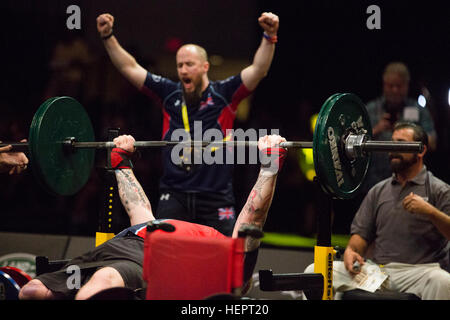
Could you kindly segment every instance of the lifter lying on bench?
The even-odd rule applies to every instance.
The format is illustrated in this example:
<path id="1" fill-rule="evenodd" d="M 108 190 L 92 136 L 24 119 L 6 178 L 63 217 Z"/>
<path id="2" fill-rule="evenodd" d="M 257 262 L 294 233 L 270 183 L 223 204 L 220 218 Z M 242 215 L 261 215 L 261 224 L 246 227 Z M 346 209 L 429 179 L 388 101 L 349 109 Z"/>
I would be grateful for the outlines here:
<path id="1" fill-rule="evenodd" d="M 122 287 L 137 291 L 142 289 L 145 285 L 143 279 L 143 270 L 144 240 L 148 222 L 155 220 L 150 203 L 142 188 L 133 173 L 130 158 L 134 150 L 134 137 L 124 135 L 113 140 L 116 146 L 112 151 L 111 156 L 112 165 L 115 170 L 119 193 L 123 205 L 129 215 L 131 227 L 126 229 L 118 234 L 113 238 L 83 255 L 76 257 L 58 271 L 40 275 L 26 284 L 19 293 L 19 299 L 88 299 L 100 292 L 109 288 Z M 286 150 L 277 146 L 286 139 L 276 135 L 260 137 L 258 144 L 262 159 L 269 160 L 266 165 L 262 166 L 256 182 L 252 189 L 245 205 L 237 218 L 233 233 L 233 238 L 238 237 L 238 232 L 242 226 L 248 225 L 262 229 L 267 217 L 274 193 L 278 173 L 286 156 Z M 176 233 L 197 236 L 203 238 L 228 238 L 211 227 L 172 219 L 164 221 L 176 226 Z M 253 237 L 247 237 L 244 246 L 245 253 L 244 282 L 249 283 L 256 261 L 260 241 Z M 72 274 L 65 272 L 70 265 L 77 265 L 81 270 L 80 287 L 68 286 L 68 277 Z"/>

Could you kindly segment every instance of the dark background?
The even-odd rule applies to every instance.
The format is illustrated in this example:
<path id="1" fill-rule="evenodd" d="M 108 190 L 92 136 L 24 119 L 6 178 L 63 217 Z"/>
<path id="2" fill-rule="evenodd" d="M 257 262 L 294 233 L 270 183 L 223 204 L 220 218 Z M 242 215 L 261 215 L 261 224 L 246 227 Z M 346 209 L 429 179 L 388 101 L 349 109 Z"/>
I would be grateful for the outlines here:
<path id="1" fill-rule="evenodd" d="M 38 107 L 49 97 L 64 95 L 73 96 L 85 107 L 91 118 L 98 140 L 104 140 L 108 127 L 120 127 L 122 133 L 130 133 L 138 140 L 160 140 L 162 119 L 160 110 L 153 102 L 129 85 L 112 66 L 96 30 L 95 18 L 104 11 L 113 14 L 116 20 L 114 31 L 121 44 L 144 66 L 161 75 L 173 78 L 175 69 L 173 45 L 192 42 L 204 46 L 210 55 L 221 55 L 226 63 L 212 68 L 212 74 L 229 76 L 250 62 L 261 40 L 261 30 L 256 20 L 263 11 L 272 11 L 280 16 L 279 40 L 270 72 L 251 97 L 249 116 L 236 119 L 235 128 L 276 128 L 289 140 L 312 140 L 309 119 L 329 96 L 337 92 L 353 92 L 366 102 L 381 94 L 381 74 L 387 62 L 401 60 L 409 66 L 412 76 L 410 95 L 416 98 L 423 87 L 429 89 L 432 99 L 427 102 L 438 133 L 438 149 L 427 157 L 427 166 L 442 180 L 450 183 L 449 158 L 449 136 L 450 38 L 449 5 L 444 1 L 428 2 L 390 1 L 202 1 L 142 1 L 31 1 L 20 0 L 0 2 L 1 19 L 0 34 L 2 62 L 0 84 L 0 136 L 3 141 L 16 141 L 27 137 L 31 120 Z M 105 156 L 100 151 L 96 158 L 97 165 L 88 183 L 80 193 L 70 197 L 54 197 L 43 191 L 34 178 L 31 169 L 19 176 L 1 175 L 0 211 L 0 231 L 93 235 L 97 229 L 97 216 L 102 207 L 102 162 Z M 298 150 L 290 150 L 287 163 L 280 176 L 271 211 L 265 227 L 266 231 L 313 235 L 316 206 L 310 182 L 306 180 L 299 166 Z M 141 158 L 135 164 L 136 174 L 155 208 L 158 201 L 158 180 L 162 169 L 159 149 L 141 150 Z M 234 183 L 238 209 L 242 207 L 258 171 L 257 165 L 236 166 Z M 360 196 L 352 200 L 335 200 L 334 233 L 346 233 L 360 200 Z M 75 3 L 81 8 L 81 30 L 70 30 L 66 27 L 67 7 Z M 367 6 L 377 4 L 381 10 L 381 30 L 369 30 L 366 26 Z M 116 227 L 126 226 L 126 220 L 123 214 Z"/>

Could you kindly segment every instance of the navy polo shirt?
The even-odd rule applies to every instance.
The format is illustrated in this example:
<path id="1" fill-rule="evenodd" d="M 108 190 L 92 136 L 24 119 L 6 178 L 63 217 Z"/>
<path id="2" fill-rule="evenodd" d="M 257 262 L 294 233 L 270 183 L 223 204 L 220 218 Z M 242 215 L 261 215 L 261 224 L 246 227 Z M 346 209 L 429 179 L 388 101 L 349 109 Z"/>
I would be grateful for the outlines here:
<path id="1" fill-rule="evenodd" d="M 228 129 L 232 129 L 238 105 L 244 99 L 252 93 L 244 85 L 240 75 L 235 75 L 221 81 L 210 81 L 208 86 L 202 94 L 200 104 L 193 108 L 187 107 L 191 140 L 203 139 L 203 133 L 210 128 L 220 130 L 225 138 Z M 172 147 L 164 147 L 162 152 L 164 172 L 160 181 L 160 188 L 188 192 L 210 192 L 223 194 L 233 197 L 232 183 L 233 164 L 207 164 L 203 163 L 195 165 L 194 170 L 187 172 L 174 163 L 171 158 Z M 172 141 L 172 133 L 177 129 L 185 130 L 182 113 L 183 93 L 181 82 L 175 82 L 169 79 L 148 72 L 147 76 L 141 91 L 150 97 L 156 99 L 162 106 L 163 118 L 162 140 Z M 195 131 L 194 121 L 201 121 L 201 135 Z"/>

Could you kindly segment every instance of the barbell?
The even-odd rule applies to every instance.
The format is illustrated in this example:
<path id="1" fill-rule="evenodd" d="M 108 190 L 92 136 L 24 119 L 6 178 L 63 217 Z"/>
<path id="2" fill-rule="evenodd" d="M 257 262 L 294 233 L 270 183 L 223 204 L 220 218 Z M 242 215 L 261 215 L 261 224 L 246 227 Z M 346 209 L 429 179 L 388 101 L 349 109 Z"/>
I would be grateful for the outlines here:
<path id="1" fill-rule="evenodd" d="M 419 153 L 423 151 L 423 144 L 419 142 L 375 141 L 371 140 L 371 123 L 364 104 L 356 95 L 349 93 L 337 93 L 328 98 L 323 105 L 318 115 L 312 141 L 287 141 L 281 143 L 281 147 L 292 148 L 312 148 L 316 174 L 324 190 L 333 197 L 344 199 L 352 198 L 359 189 L 367 173 L 372 152 L 388 152 Z M 94 131 L 89 116 L 81 104 L 73 98 L 64 96 L 47 99 L 38 109 L 31 123 L 27 142 L 0 143 L 0 147 L 12 145 L 12 151 L 27 152 L 34 175 L 41 185 L 51 194 L 67 196 L 77 193 L 88 181 L 94 165 L 95 149 L 114 148 L 114 143 L 110 141 L 104 142 L 95 141 Z M 242 146 L 247 147 L 257 147 L 257 141 L 232 141 L 135 141 L 135 148 L 168 147 L 182 144 L 195 147 L 225 146 L 230 147 Z"/>

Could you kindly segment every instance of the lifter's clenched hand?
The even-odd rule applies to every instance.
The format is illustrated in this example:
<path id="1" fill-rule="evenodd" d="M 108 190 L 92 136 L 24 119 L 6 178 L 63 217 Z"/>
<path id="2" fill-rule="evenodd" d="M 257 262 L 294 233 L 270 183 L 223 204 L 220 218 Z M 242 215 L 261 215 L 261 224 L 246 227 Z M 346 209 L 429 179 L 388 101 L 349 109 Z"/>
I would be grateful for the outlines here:
<path id="1" fill-rule="evenodd" d="M 261 151 L 267 148 L 275 147 L 279 146 L 281 142 L 286 142 L 286 140 L 285 138 L 278 135 L 268 135 L 261 137 L 258 141 L 258 147 L 260 151 Z"/>
<path id="2" fill-rule="evenodd" d="M 122 135 L 118 137 L 116 137 L 113 141 L 114 143 L 117 148 L 120 148 L 128 152 L 132 153 L 135 151 L 134 142 L 135 144 L 135 139 L 130 135 Z"/>
<path id="3" fill-rule="evenodd" d="M 101 37 L 105 37 L 111 34 L 113 30 L 114 18 L 111 14 L 106 13 L 98 16 L 96 20 L 97 22 L 97 29 Z"/>
<path id="4" fill-rule="evenodd" d="M 261 173 L 266 176 L 272 176 L 278 173 L 282 166 L 285 159 L 287 155 L 287 150 L 284 148 L 280 148 L 280 143 L 286 141 L 286 139 L 278 135 L 267 135 L 260 138 L 258 142 L 258 147 L 260 151 L 261 161 Z"/>

